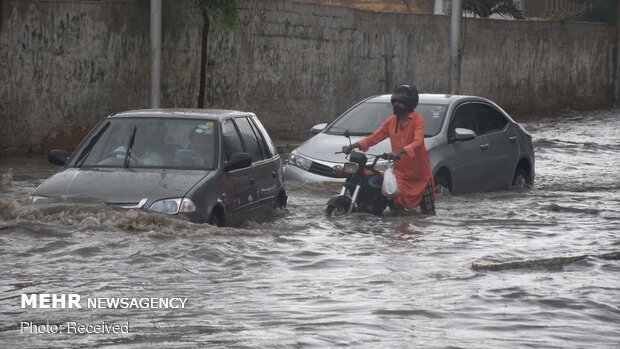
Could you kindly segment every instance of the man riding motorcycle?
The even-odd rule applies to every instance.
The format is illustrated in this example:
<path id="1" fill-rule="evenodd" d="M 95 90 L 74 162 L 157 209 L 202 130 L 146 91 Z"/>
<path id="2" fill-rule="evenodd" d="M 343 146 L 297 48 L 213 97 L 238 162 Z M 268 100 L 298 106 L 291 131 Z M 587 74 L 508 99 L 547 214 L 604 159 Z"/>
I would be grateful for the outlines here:
<path id="1" fill-rule="evenodd" d="M 402 85 L 396 89 L 391 98 L 394 114 L 388 117 L 373 134 L 349 146 L 343 146 L 342 151 L 348 154 L 354 149 L 358 148 L 365 152 L 372 146 L 389 137 L 392 151 L 387 157 L 394 160 L 398 159 L 394 165 L 394 173 L 396 177 L 399 190 L 394 199 L 397 208 L 405 210 L 413 209 L 419 206 L 422 214 L 435 215 L 435 200 L 434 185 L 429 156 L 424 144 L 424 120 L 422 116 L 414 111 L 419 99 L 418 92 L 414 85 Z"/>

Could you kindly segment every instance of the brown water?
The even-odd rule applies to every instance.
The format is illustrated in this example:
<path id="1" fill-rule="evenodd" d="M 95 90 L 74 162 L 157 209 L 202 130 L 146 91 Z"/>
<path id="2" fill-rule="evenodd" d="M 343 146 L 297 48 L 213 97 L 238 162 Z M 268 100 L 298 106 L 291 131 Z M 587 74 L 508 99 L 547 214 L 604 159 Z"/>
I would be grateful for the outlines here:
<path id="1" fill-rule="evenodd" d="M 565 117 L 524 124 L 534 137 L 537 177 L 534 189 L 527 191 L 506 191 L 439 198 L 436 217 L 399 217 L 383 218 L 358 214 L 328 220 L 323 215 L 324 206 L 334 189 L 288 183 L 289 212 L 266 223 L 251 223 L 240 229 L 195 225 L 139 211 L 120 211 L 85 203 L 33 207 L 26 199 L 34 188 L 57 169 L 40 160 L 0 158 L 0 347 L 100 347 L 319 348 L 347 347 L 372 348 L 620 348 L 620 110 L 570 114 Z M 32 293 L 72 293 L 87 297 L 187 297 L 185 309 L 21 309 L 21 295 Z M 111 334 L 21 333 L 21 322 L 63 324 L 70 321 L 86 324 L 129 324 L 129 333 Z"/>

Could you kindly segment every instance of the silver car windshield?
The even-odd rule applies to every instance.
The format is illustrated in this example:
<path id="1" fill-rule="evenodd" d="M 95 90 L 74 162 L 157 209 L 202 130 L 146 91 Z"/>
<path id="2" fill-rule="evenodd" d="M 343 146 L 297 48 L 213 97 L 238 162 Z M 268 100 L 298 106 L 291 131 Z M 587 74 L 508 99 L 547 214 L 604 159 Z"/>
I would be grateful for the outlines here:
<path id="1" fill-rule="evenodd" d="M 388 102 L 365 102 L 360 104 L 342 116 L 327 128 L 325 132 L 329 134 L 342 135 L 347 129 L 351 135 L 364 136 L 372 134 L 381 124 L 388 117 L 393 114 L 392 105 Z M 414 110 L 424 117 L 425 125 L 425 137 L 431 137 L 437 135 L 441 129 L 446 113 L 447 105 L 435 104 L 419 104 Z"/>
<path id="2" fill-rule="evenodd" d="M 191 169 L 214 169 L 217 165 L 216 132 L 217 123 L 213 120 L 191 119 L 133 118 L 110 118 L 95 131 L 91 140 L 83 149 L 76 159 L 74 167 L 141 167 Z"/>

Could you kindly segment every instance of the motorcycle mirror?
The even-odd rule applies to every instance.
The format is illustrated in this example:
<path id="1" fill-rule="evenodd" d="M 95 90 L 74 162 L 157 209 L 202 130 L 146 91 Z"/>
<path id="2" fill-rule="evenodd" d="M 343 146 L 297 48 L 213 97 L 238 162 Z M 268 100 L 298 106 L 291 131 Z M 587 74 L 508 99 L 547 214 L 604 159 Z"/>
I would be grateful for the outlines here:
<path id="1" fill-rule="evenodd" d="M 352 146 L 350 135 L 351 137 L 350 132 L 348 129 L 346 131 L 345 129 L 344 136 L 348 138 L 349 142 L 349 147 L 351 147 L 351 144 Z"/>

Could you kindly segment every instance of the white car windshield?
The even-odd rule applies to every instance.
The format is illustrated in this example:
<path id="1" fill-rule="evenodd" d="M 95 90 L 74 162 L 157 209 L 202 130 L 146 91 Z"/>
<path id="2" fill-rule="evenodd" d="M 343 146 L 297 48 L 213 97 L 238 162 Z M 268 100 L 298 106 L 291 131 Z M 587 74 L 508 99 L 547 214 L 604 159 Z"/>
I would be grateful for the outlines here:
<path id="1" fill-rule="evenodd" d="M 351 135 L 364 136 L 372 134 L 381 124 L 388 117 L 393 114 L 392 105 L 388 102 L 372 102 L 368 101 L 360 104 L 342 116 L 327 128 L 325 132 L 329 134 L 342 135 L 347 129 Z M 437 135 L 441 128 L 446 113 L 447 105 L 435 104 L 419 104 L 414 110 L 424 117 L 425 125 L 425 137 L 431 137 Z"/>
<path id="2" fill-rule="evenodd" d="M 212 169 L 217 166 L 216 131 L 217 124 L 214 120 L 190 119 L 134 118 L 110 118 L 93 132 L 93 135 L 77 157 L 74 166 L 79 167 L 144 167 L 194 169 Z"/>

